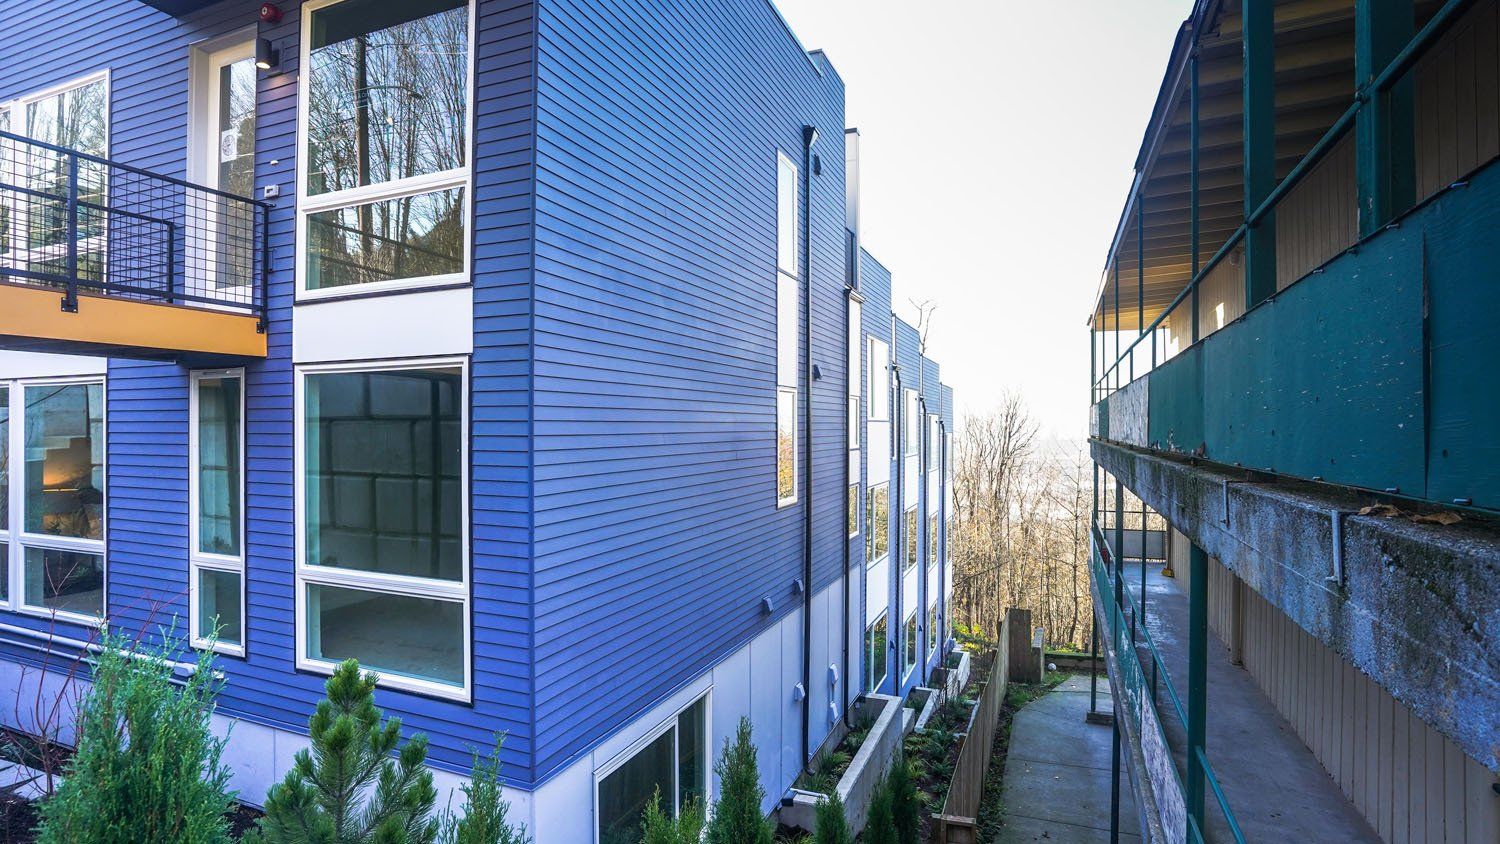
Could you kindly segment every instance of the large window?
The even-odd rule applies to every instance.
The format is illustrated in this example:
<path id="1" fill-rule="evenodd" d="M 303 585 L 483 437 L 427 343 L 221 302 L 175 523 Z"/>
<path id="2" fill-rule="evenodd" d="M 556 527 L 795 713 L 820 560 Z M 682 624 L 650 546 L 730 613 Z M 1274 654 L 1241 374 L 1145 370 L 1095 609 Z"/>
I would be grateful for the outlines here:
<path id="1" fill-rule="evenodd" d="M 640 841 L 641 823 L 645 808 L 656 794 L 660 794 L 661 808 L 675 816 L 691 803 L 702 804 L 707 793 L 708 748 L 707 731 L 707 697 L 698 699 L 597 774 L 596 812 L 598 844 L 636 844 Z"/>
<path id="2" fill-rule="evenodd" d="M 797 501 L 797 432 L 796 415 L 799 391 L 799 284 L 797 230 L 798 168 L 784 153 L 778 152 L 776 210 L 776 370 L 776 455 L 778 508 Z"/>
<path id="3" fill-rule="evenodd" d="M 936 652 L 939 644 L 940 625 L 935 595 L 929 598 L 929 607 L 927 621 L 927 630 L 928 648 L 930 652 Z"/>
<path id="4" fill-rule="evenodd" d="M 888 484 L 882 484 L 870 488 L 867 500 L 867 511 L 866 552 L 867 564 L 872 565 L 887 557 L 889 548 L 889 509 Z"/>
<path id="5" fill-rule="evenodd" d="M 192 636 L 195 645 L 204 646 L 215 633 L 215 648 L 231 653 L 244 654 L 244 419 L 243 374 L 241 370 L 193 372 L 191 380 L 190 421 L 190 452 L 193 466 L 190 478 L 190 508 Z"/>
<path id="6" fill-rule="evenodd" d="M 866 629 L 864 638 L 865 652 L 864 679 L 864 688 L 867 693 L 877 692 L 884 682 L 888 672 L 888 621 L 883 611 L 881 616 Z"/>
<path id="7" fill-rule="evenodd" d="M 461 360 L 305 367 L 300 372 L 299 503 L 298 562 L 301 642 L 298 665 L 324 671 L 351 656 L 380 674 L 389 685 L 451 697 L 467 697 L 470 666 L 466 539 L 466 371 Z"/>
<path id="8" fill-rule="evenodd" d="M 470 10 L 465 0 L 345 0 L 304 4 L 304 72 L 301 76 L 305 145 L 299 194 L 301 291 L 304 296 L 330 295 L 355 287 L 366 290 L 467 281 L 470 101 Z"/>
<path id="9" fill-rule="evenodd" d="M 0 383 L 0 575 L 0 598 L 21 610 L 86 623 L 96 621 L 105 611 L 105 556 L 104 529 L 105 497 L 104 388 L 102 380 L 72 380 Z"/>
<path id="10" fill-rule="evenodd" d="M 45 198 L 68 196 L 72 159 L 41 147 L 21 147 L 6 141 L 0 155 L 0 180 L 23 189 L 6 191 L 0 198 L 0 267 L 33 273 L 59 275 L 65 272 L 69 235 L 66 203 Z M 100 73 L 0 104 L 0 127 L 47 144 L 68 148 L 102 158 L 108 155 L 109 82 L 107 73 Z M 109 222 L 104 211 L 108 170 L 98 162 L 78 158 L 77 183 L 79 203 L 76 235 L 79 278 L 98 280 L 103 278 L 105 230 Z"/>

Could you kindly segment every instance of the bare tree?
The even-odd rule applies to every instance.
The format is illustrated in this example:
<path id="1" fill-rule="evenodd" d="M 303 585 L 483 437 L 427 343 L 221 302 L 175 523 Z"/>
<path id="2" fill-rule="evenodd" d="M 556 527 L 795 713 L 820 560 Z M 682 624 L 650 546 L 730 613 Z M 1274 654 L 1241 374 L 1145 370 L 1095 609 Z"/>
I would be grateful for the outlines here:
<path id="1" fill-rule="evenodd" d="M 929 299 L 919 301 L 915 299 L 909 299 L 910 304 L 917 310 L 917 322 L 916 326 L 919 336 L 919 353 L 925 356 L 927 352 L 927 343 L 934 314 L 937 308 L 937 303 Z"/>
<path id="2" fill-rule="evenodd" d="M 1050 644 L 1079 647 L 1087 643 L 1092 612 L 1088 589 L 1089 521 L 1092 515 L 1092 487 L 1088 474 L 1091 465 L 1082 451 L 1064 456 L 1044 454 L 1038 444 L 1038 428 L 1019 395 L 1007 395 L 994 411 L 965 417 L 956 437 L 954 482 L 955 515 L 952 539 L 955 620 L 985 633 L 996 630 L 1006 607 L 1030 608 L 1036 623 L 1046 628 Z"/>

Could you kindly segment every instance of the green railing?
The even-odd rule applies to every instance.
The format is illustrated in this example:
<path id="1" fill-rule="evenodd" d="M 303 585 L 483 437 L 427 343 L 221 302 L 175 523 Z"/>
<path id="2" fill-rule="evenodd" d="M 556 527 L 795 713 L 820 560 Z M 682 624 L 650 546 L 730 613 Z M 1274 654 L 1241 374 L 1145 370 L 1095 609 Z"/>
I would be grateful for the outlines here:
<path id="1" fill-rule="evenodd" d="M 1130 626 L 1130 615 L 1143 611 L 1143 604 L 1134 603 L 1126 596 L 1123 603 L 1116 601 L 1113 592 L 1116 576 L 1123 578 L 1124 572 L 1115 572 L 1109 544 L 1096 521 L 1093 525 L 1092 582 L 1094 600 L 1103 613 L 1114 658 L 1115 676 L 1121 687 L 1115 690 L 1121 711 L 1136 726 L 1141 742 L 1154 741 L 1163 749 L 1171 748 L 1156 709 L 1154 689 L 1157 682 L 1165 687 L 1176 715 L 1184 730 L 1190 732 L 1187 711 L 1141 615 L 1136 617 L 1134 628 Z M 1203 748 L 1188 748 L 1201 764 L 1205 782 L 1215 799 L 1236 844 L 1245 844 L 1245 838 Z M 1202 844 L 1207 841 L 1199 820 L 1189 808 L 1185 812 L 1185 834 L 1188 844 Z M 1182 771 L 1174 760 L 1171 765 L 1176 797 L 1185 801 L 1187 792 Z M 1152 672 L 1150 680 L 1141 661 L 1139 647 L 1143 643 L 1150 657 Z M 1149 706 L 1153 717 L 1145 718 L 1142 711 Z M 1149 728 L 1155 732 L 1149 739 L 1143 733 Z"/>
<path id="2" fill-rule="evenodd" d="M 1149 325 L 1140 325 L 1138 336 L 1120 350 L 1117 339 L 1115 360 L 1106 368 L 1094 367 L 1091 399 L 1096 403 L 1157 366 L 1160 358 L 1168 354 L 1158 333 L 1165 330 L 1164 324 L 1180 306 L 1192 305 L 1192 342 L 1197 342 L 1197 292 L 1202 282 L 1328 155 L 1339 141 L 1354 130 L 1357 117 L 1401 81 L 1476 0 L 1446 0 L 1427 22 L 1389 62 L 1355 91 L 1352 102 L 1309 150 L 1250 212 L 1206 263 L 1199 264 L 1198 111 L 1197 57 L 1195 52 L 1190 60 L 1190 149 L 1192 158 L 1189 207 L 1192 223 L 1191 255 L 1193 274 L 1189 282 Z M 1138 346 L 1150 338 L 1150 362 L 1134 363 Z M 1119 285 L 1117 259 L 1112 257 L 1116 275 L 1116 334 L 1118 330 Z M 1138 265 L 1144 260 L 1144 239 L 1138 219 Z M 1141 175 L 1134 190 L 1144 192 L 1146 179 Z M 1136 208 L 1143 215 L 1144 204 L 1137 196 Z M 1122 364 L 1128 364 L 1128 376 L 1122 380 Z M 1138 289 L 1137 300 L 1143 303 L 1143 295 Z M 1138 279 L 1138 287 L 1144 283 L 1143 276 Z"/>

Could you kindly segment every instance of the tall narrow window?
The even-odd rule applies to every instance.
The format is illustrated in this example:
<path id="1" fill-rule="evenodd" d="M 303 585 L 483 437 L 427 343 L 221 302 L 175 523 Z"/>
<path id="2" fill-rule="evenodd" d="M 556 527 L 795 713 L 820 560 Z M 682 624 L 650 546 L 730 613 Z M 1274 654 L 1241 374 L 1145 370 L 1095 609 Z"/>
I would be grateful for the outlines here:
<path id="1" fill-rule="evenodd" d="M 868 378 L 870 394 L 869 409 L 869 420 L 874 421 L 888 421 L 890 417 L 889 360 L 889 346 L 883 341 L 872 336 L 869 340 Z"/>
<path id="2" fill-rule="evenodd" d="M 929 599 L 929 607 L 927 619 L 927 644 L 930 652 L 935 652 L 939 646 L 940 632 L 940 625 L 935 596 Z"/>
<path id="3" fill-rule="evenodd" d="M 10 498 L 10 388 L 8 384 L 0 383 L 0 604 L 9 605 L 11 593 L 9 584 L 11 571 L 10 556 L 11 547 Z"/>
<path id="4" fill-rule="evenodd" d="M 465 0 L 344 0 L 305 4 L 307 38 L 301 79 L 305 143 L 299 194 L 302 293 L 316 295 L 354 286 L 375 289 L 465 281 L 468 259 L 469 8 Z"/>
<path id="5" fill-rule="evenodd" d="M 390 685 L 452 697 L 467 697 L 469 670 L 469 625 L 467 573 L 465 371 L 461 362 L 310 367 L 301 372 L 299 599 L 302 609 L 299 666 L 326 671 L 351 656 L 378 672 Z"/>
<path id="6" fill-rule="evenodd" d="M 6 514 L 10 577 L 20 579 L 18 591 L 22 609 L 80 621 L 93 621 L 103 615 L 105 606 L 105 564 L 104 519 L 105 508 L 104 387 L 101 381 L 14 384 L 7 391 L 10 407 L 7 416 L 21 426 L 19 431 L 12 427 L 9 435 L 21 448 L 8 450 L 9 476 L 20 476 L 19 496 L 21 512 Z"/>
<path id="7" fill-rule="evenodd" d="M 889 530 L 889 508 L 888 483 L 870 487 L 867 503 L 867 515 L 866 550 L 867 564 L 872 565 L 886 558 L 888 554 Z"/>
<path id="8" fill-rule="evenodd" d="M 917 664 L 919 643 L 917 625 L 917 612 L 914 608 L 904 625 L 904 650 L 903 675 L 908 672 Z"/>
<path id="9" fill-rule="evenodd" d="M 195 645 L 206 646 L 211 640 L 217 649 L 241 655 L 244 651 L 244 550 L 243 546 L 244 456 L 243 372 L 239 370 L 193 372 L 192 379 L 190 451 L 194 467 L 190 478 L 192 565 L 190 588 L 193 598 L 192 637 Z"/>
<path id="10" fill-rule="evenodd" d="M 253 196 L 257 85 L 253 40 L 215 51 L 196 55 L 197 77 L 193 94 L 194 117 L 197 142 L 192 158 L 194 180 L 228 194 L 241 197 Z M 204 228 L 187 239 L 188 261 L 206 271 L 208 283 L 221 299 L 250 302 L 254 255 L 253 205 L 206 192 L 194 198 L 206 219 Z"/>
<path id="11" fill-rule="evenodd" d="M 786 155 L 778 152 L 776 211 L 776 348 L 777 352 L 776 433 L 777 504 L 782 507 L 796 502 L 798 491 L 797 468 L 798 458 L 796 413 L 799 399 L 799 284 L 797 231 L 798 169 Z"/>
<path id="12" fill-rule="evenodd" d="M 904 396 L 903 411 L 904 433 L 904 454 L 909 457 L 917 456 L 920 452 L 921 436 L 921 418 L 917 391 L 908 389 L 903 391 Z"/>
<path id="13" fill-rule="evenodd" d="M 911 570 L 918 563 L 918 529 L 919 525 L 917 509 L 914 504 L 904 512 L 903 537 L 905 550 L 903 572 Z"/>
<path id="14" fill-rule="evenodd" d="M 928 563 L 935 566 L 938 560 L 938 514 L 934 512 L 928 515 L 927 524 L 927 539 Z"/>
<path id="15" fill-rule="evenodd" d="M 861 354 L 864 345 L 861 339 L 862 310 L 860 301 L 851 292 L 849 304 L 846 378 L 848 386 L 848 410 L 846 421 L 849 452 L 848 457 L 849 470 L 847 512 L 847 532 L 849 537 L 857 536 L 860 530 L 859 523 L 861 483 L 861 461 L 862 429 L 860 417 L 860 407 L 862 396 L 861 381 L 863 374 Z"/>
<path id="16" fill-rule="evenodd" d="M 888 671 L 888 621 L 883 611 L 879 618 L 866 629 L 865 638 L 864 688 L 867 693 L 874 693 L 884 684 Z"/>
<path id="17" fill-rule="evenodd" d="M 640 839 L 642 817 L 652 798 L 659 798 L 661 810 L 676 817 L 688 803 L 702 804 L 707 793 L 706 773 L 708 769 L 707 700 L 705 696 L 697 700 L 660 727 L 620 759 L 610 763 L 596 778 L 597 822 L 597 844 L 636 844 Z"/>

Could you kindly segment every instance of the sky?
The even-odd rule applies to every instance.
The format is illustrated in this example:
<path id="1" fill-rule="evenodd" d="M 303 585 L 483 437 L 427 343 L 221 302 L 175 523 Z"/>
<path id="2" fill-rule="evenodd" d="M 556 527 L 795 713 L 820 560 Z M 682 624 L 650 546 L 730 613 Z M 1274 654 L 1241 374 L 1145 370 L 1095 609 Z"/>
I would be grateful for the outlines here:
<path id="1" fill-rule="evenodd" d="M 1132 176 L 1132 167 L 1179 26 L 1191 10 L 1191 0 L 923 0 L 773 0 L 806 49 L 823 49 L 846 84 L 846 124 L 860 129 L 862 244 L 894 273 L 894 310 L 910 323 L 916 319 L 912 300 L 936 303 L 928 349 L 955 393 L 958 415 L 995 408 L 1007 391 L 1022 393 L 1045 438 L 1081 439 L 1087 434 L 1088 313 Z"/>

